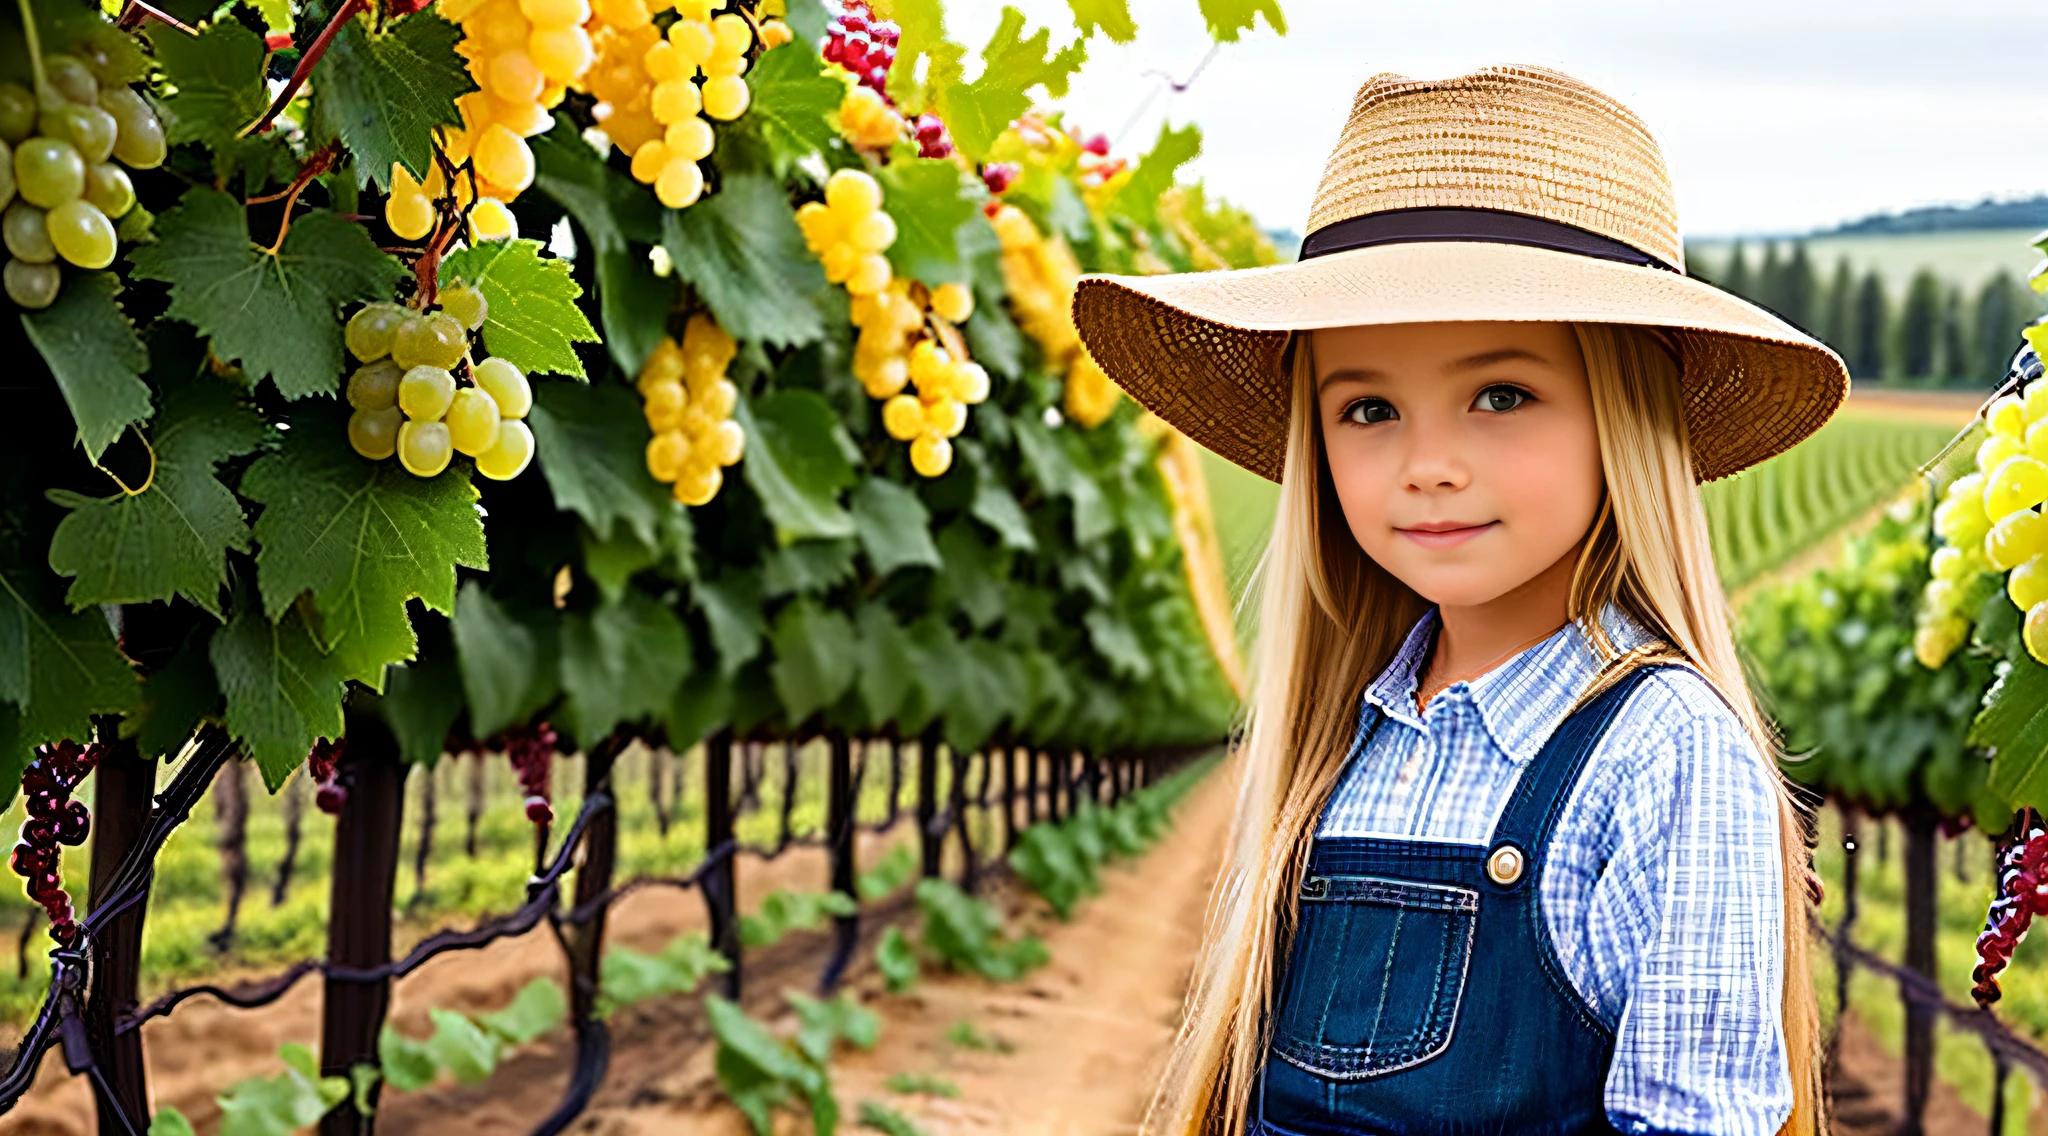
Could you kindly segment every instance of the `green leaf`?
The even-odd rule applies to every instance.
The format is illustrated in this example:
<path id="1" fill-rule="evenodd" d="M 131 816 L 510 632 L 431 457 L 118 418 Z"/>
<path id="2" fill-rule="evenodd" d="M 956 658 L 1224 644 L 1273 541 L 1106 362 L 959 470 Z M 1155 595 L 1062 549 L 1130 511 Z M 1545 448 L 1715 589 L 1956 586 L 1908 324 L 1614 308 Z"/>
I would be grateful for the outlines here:
<path id="1" fill-rule="evenodd" d="M 663 211 L 654 197 L 627 174 L 608 165 L 600 154 L 584 141 L 577 126 L 565 115 L 557 114 L 554 128 L 528 141 L 536 162 L 535 187 L 559 203 L 576 221 L 599 251 L 624 250 L 629 242 L 651 245 L 661 243 Z"/>
<path id="2" fill-rule="evenodd" d="M 1985 694 L 1983 708 L 1967 735 L 1969 744 L 1989 748 L 1993 752 L 1988 785 L 2015 808 L 2048 808 L 2048 669 L 2022 653 L 2010 661 L 2010 669 Z"/>
<path id="3" fill-rule="evenodd" d="M 528 420 L 536 439 L 536 455 L 558 508 L 577 512 L 600 538 L 610 539 L 616 525 L 623 525 L 645 545 L 656 545 L 664 515 L 679 508 L 669 491 L 648 473 L 644 455 L 649 436 L 634 390 L 618 384 L 540 383 L 535 388 L 535 403 Z"/>
<path id="4" fill-rule="evenodd" d="M 531 240 L 488 241 L 453 253 L 442 262 L 439 278 L 442 288 L 462 279 L 483 294 L 489 305 L 481 335 L 488 352 L 532 373 L 554 373 L 584 379 L 586 373 L 571 344 L 598 341 L 598 336 L 574 301 L 583 291 L 572 279 L 568 260 L 540 257 L 541 243 Z"/>
<path id="5" fill-rule="evenodd" d="M 981 53 L 985 63 L 982 74 L 972 83 L 950 83 L 938 91 L 937 107 L 957 148 L 973 162 L 984 160 L 998 135 L 1032 106 L 1029 91 L 1042 85 L 1053 98 L 1065 97 L 1069 78 L 1086 61 L 1086 40 L 1080 39 L 1048 57 L 1050 28 L 1042 28 L 1029 38 L 1022 35 L 1026 18 L 1021 11 L 1005 5 L 999 24 Z"/>
<path id="6" fill-rule="evenodd" d="M 147 34 L 168 85 L 176 92 L 163 102 L 165 138 L 171 144 L 198 141 L 217 153 L 232 147 L 244 129 L 262 117 L 270 101 L 263 74 L 266 51 L 263 37 L 231 18 L 217 18 L 195 37 L 163 24 L 149 24 Z"/>
<path id="7" fill-rule="evenodd" d="M 120 278 L 109 272 L 78 274 L 67 280 L 56 302 L 41 312 L 23 313 L 21 320 L 26 335 L 42 356 L 72 412 L 87 459 L 97 462 L 102 452 L 130 425 L 148 421 L 152 413 L 149 387 L 139 376 L 149 367 L 148 353 L 115 299 L 120 290 Z"/>
<path id="8" fill-rule="evenodd" d="M 1200 153 L 1202 137 L 1200 129 L 1192 123 L 1177 130 L 1162 122 L 1160 132 L 1152 148 L 1140 159 L 1129 180 L 1118 193 L 1111 209 L 1147 226 L 1157 224 L 1157 204 L 1161 197 L 1172 188 L 1179 168 Z"/>
<path id="9" fill-rule="evenodd" d="M 861 1100 L 858 1107 L 859 1126 L 882 1132 L 886 1136 L 926 1136 L 925 1130 L 896 1110 L 873 1100 Z M 900 935 L 900 930 L 891 927 L 890 933 Z M 895 991 L 896 987 L 891 985 L 890 990 Z M 880 952 L 878 947 L 878 964 L 880 957 Z"/>
<path id="10" fill-rule="evenodd" d="M 1077 26 L 1084 36 L 1092 36 L 1098 29 L 1116 44 L 1129 43 L 1136 37 L 1137 29 L 1129 11 L 1128 0 L 1068 0 Z"/>
<path id="11" fill-rule="evenodd" d="M 970 275 L 957 238 L 963 225 L 988 224 L 979 207 L 983 194 L 976 190 L 970 177 L 949 159 L 899 159 L 883 169 L 879 179 L 884 191 L 884 208 L 897 223 L 899 234 L 887 253 L 897 275 L 931 284 L 968 281 Z"/>
<path id="12" fill-rule="evenodd" d="M 412 1092 L 431 1085 L 438 1075 L 438 1066 L 427 1050 L 426 1042 L 409 1038 L 397 1031 L 387 1020 L 381 1028 L 378 1041 L 378 1056 L 384 1080 L 393 1088 L 402 1092 Z"/>
<path id="13" fill-rule="evenodd" d="M 166 601 L 180 595 L 220 619 L 219 593 L 227 584 L 226 552 L 249 552 L 250 533 L 235 495 L 214 476 L 217 463 L 256 450 L 272 437 L 267 423 L 233 385 L 205 373 L 168 384 L 154 430 L 155 470 L 141 493 L 94 498 L 52 491 L 52 499 L 71 510 L 52 535 L 48 558 L 53 571 L 74 578 L 66 599 L 75 609 L 94 604 Z"/>
<path id="14" fill-rule="evenodd" d="M 913 985 L 919 976 L 921 968 L 919 961 L 900 927 L 890 927 L 885 931 L 874 952 L 876 968 L 883 976 L 888 990 L 893 993 L 903 993 Z"/>
<path id="15" fill-rule="evenodd" d="M 995 531 L 1004 547 L 1027 552 L 1036 551 L 1037 543 L 1029 522 L 1017 500 L 989 469 L 977 470 L 975 494 L 970 510 L 971 515 Z"/>
<path id="16" fill-rule="evenodd" d="M 616 527 L 610 539 L 600 538 L 585 525 L 580 528 L 584 572 L 596 583 L 607 600 L 615 601 L 624 593 L 634 576 L 644 570 L 659 567 L 668 579 L 690 580 L 696 577 L 696 556 L 694 528 L 687 509 L 674 508 L 662 511 L 658 545 L 645 545 L 626 527 Z"/>
<path id="17" fill-rule="evenodd" d="M 799 347 L 823 338 L 824 320 L 808 299 L 826 287 L 821 266 L 810 253 L 781 187 L 765 175 L 749 173 L 726 177 L 718 193 L 685 209 L 665 213 L 662 240 L 680 277 L 694 287 L 721 327 L 738 340 L 757 340 L 772 346 Z"/>
<path id="18" fill-rule="evenodd" d="M 343 676 L 337 663 L 323 651 L 293 605 L 274 623 L 266 619 L 251 595 L 242 594 L 233 619 L 212 637 L 209 654 L 225 699 L 224 722 L 256 761 L 270 793 L 277 791 L 319 738 L 336 739 L 343 734 Z"/>
<path id="19" fill-rule="evenodd" d="M 851 498 L 852 513 L 860 540 L 875 575 L 884 576 L 899 568 L 918 566 L 939 568 L 941 561 L 930 534 L 930 514 L 916 493 L 908 487 L 880 477 L 871 477 L 860 485 Z"/>
<path id="20" fill-rule="evenodd" d="M 371 33 L 363 20 L 347 20 L 322 60 L 313 106 L 315 130 L 337 135 L 349 150 L 360 182 L 389 189 L 393 162 L 400 162 L 422 183 L 432 167 L 432 129 L 437 126 L 461 126 L 455 98 L 476 88 L 455 48 L 462 35 L 460 29 L 429 10 L 387 22 L 382 32 Z"/>
<path id="21" fill-rule="evenodd" d="M 1002 550 L 988 546 L 964 518 L 952 523 L 939 533 L 937 544 L 942 560 L 941 578 L 946 596 L 959 606 L 977 628 L 986 627 L 1002 615 L 1005 604 L 1003 584 L 1009 573 Z"/>
<path id="22" fill-rule="evenodd" d="M 1261 15 L 1276 34 L 1285 36 L 1287 28 L 1278 0 L 1199 0 L 1199 7 L 1212 38 L 1219 43 L 1235 43 L 1243 32 L 1253 28 Z"/>
<path id="23" fill-rule="evenodd" d="M 232 196 L 198 185 L 157 219 L 157 243 L 136 247 L 130 255 L 136 277 L 168 282 L 172 301 L 164 315 L 192 324 L 210 338 L 212 353 L 223 360 L 239 360 L 251 384 L 269 376 L 287 399 L 335 393 L 345 364 L 339 309 L 353 300 L 390 300 L 405 272 L 396 260 L 380 251 L 364 229 L 321 209 L 297 216 L 276 255 L 250 242 L 243 207 Z"/>
<path id="24" fill-rule="evenodd" d="M 484 739 L 522 720 L 550 701 L 559 690 L 556 629 L 552 615 L 524 621 L 499 604 L 475 579 L 463 583 L 451 625 L 465 695 L 470 710 L 472 734 Z"/>
<path id="25" fill-rule="evenodd" d="M 462 677 L 454 655 L 446 653 L 431 653 L 409 665 L 392 669 L 388 674 L 385 693 L 378 701 L 378 708 L 398 742 L 401 757 L 406 763 L 433 766 L 444 752 L 447 734 L 464 707 Z"/>
<path id="26" fill-rule="evenodd" d="M 639 250 L 602 248 L 596 251 L 598 293 L 604 342 L 617 366 L 628 376 L 638 376 L 646 360 L 664 336 L 666 315 L 675 302 L 678 288 L 675 280 L 656 277 L 647 257 Z"/>
<path id="27" fill-rule="evenodd" d="M 1083 621 L 1095 650 L 1107 660 L 1116 673 L 1140 681 L 1150 676 L 1152 667 L 1141 640 L 1120 612 L 1110 607 L 1096 607 L 1084 616 Z"/>
<path id="28" fill-rule="evenodd" d="M 31 569 L 0 568 L 0 702 L 12 702 L 21 709 L 11 737 L 18 750 L 67 738 L 83 741 L 89 739 L 93 714 L 126 713 L 138 704 L 140 689 L 132 669 L 117 648 L 105 618 L 98 610 L 72 614 L 54 602 L 54 589 L 45 589 L 40 573 Z M 9 778 L 3 790 L 11 793 L 15 783 Z"/>
<path id="29" fill-rule="evenodd" d="M 859 612 L 856 645 L 856 684 L 871 725 L 882 726 L 895 720 L 915 678 L 918 659 L 909 638 L 886 606 L 878 602 L 863 604 Z"/>
<path id="30" fill-rule="evenodd" d="M 147 1136 L 196 1136 L 196 1132 L 185 1115 L 173 1106 L 164 1105 L 155 1112 L 147 1132 Z"/>
<path id="31" fill-rule="evenodd" d="M 196 624 L 170 659 L 155 668 L 143 679 L 138 709 L 123 720 L 122 731 L 133 738 L 140 755 L 150 758 L 174 756 L 205 717 L 215 714 L 222 698 L 207 651 L 215 628 L 207 623 Z"/>
<path id="32" fill-rule="evenodd" d="M 759 654 L 767 627 L 762 611 L 762 580 L 758 574 L 729 572 L 716 580 L 702 582 L 692 589 L 693 598 L 705 618 L 714 649 L 720 657 L 720 674 L 729 677 Z"/>
<path id="33" fill-rule="evenodd" d="M 891 68 L 887 86 L 890 97 L 922 109 L 918 82 L 920 59 L 930 57 L 931 65 L 923 70 L 929 72 L 950 71 L 957 75 L 964 49 L 946 40 L 943 0 L 893 0 L 889 7 L 890 17 L 900 28 L 899 49 Z"/>
<path id="34" fill-rule="evenodd" d="M 275 619 L 301 594 L 310 592 L 319 616 L 319 636 L 332 652 L 341 674 L 382 690 L 384 665 L 414 658 L 417 640 L 405 606 L 413 598 L 444 614 L 453 613 L 457 566 L 488 568 L 482 523 L 475 507 L 477 496 L 465 462 L 432 478 L 417 478 L 393 461 L 369 462 L 350 450 L 339 414 L 301 415 L 283 449 L 255 461 L 242 478 L 242 493 L 265 508 L 256 522 L 258 581 L 266 610 Z"/>
<path id="35" fill-rule="evenodd" d="M 522 1045 L 534 1040 L 563 1022 L 567 1014 L 567 1002 L 559 981 L 540 975 L 529 981 L 504 1008 L 477 1016 L 477 1022 L 486 1032 L 508 1045 Z"/>
<path id="36" fill-rule="evenodd" d="M 770 551 L 763 564 L 762 578 L 765 597 L 771 599 L 798 593 L 812 594 L 823 593 L 855 577 L 854 555 L 856 544 L 852 539 L 832 540 L 798 540 Z"/>
<path id="37" fill-rule="evenodd" d="M 499 1044 L 462 1013 L 438 1007 L 429 1008 L 429 1016 L 437 1028 L 425 1044 L 425 1052 L 437 1065 L 447 1069 L 463 1084 L 475 1084 L 487 1079 L 497 1066 Z"/>
<path id="38" fill-rule="evenodd" d="M 748 112 L 740 122 L 757 132 L 770 150 L 779 177 L 801 157 L 831 149 L 838 137 L 834 119 L 847 88 L 825 70 L 827 66 L 818 53 L 801 45 L 790 45 L 797 49 L 789 51 L 772 50 L 762 53 L 745 75 L 751 94 Z"/>
<path id="39" fill-rule="evenodd" d="M 685 630 L 672 612 L 644 593 L 628 592 L 621 602 L 604 604 L 588 615 L 572 614 L 562 617 L 560 683 L 567 696 L 565 711 L 566 722 L 582 746 L 592 746 L 620 723 L 655 717 L 667 708 L 690 667 L 691 649 Z"/>
<path id="40" fill-rule="evenodd" d="M 770 520 L 789 537 L 848 537 L 856 535 L 853 517 L 838 503 L 839 492 L 855 484 L 854 459 L 858 455 L 831 405 L 815 391 L 782 390 L 750 403 L 743 399 L 734 413 L 749 438 L 747 459 L 741 464 L 748 483 L 758 495 Z"/>
<path id="41" fill-rule="evenodd" d="M 772 637 L 775 657 L 770 669 L 776 690 L 790 723 L 800 723 L 839 700 L 853 684 L 856 646 L 853 624 L 844 614 L 823 607 L 808 595 L 785 606 L 776 618 Z"/>

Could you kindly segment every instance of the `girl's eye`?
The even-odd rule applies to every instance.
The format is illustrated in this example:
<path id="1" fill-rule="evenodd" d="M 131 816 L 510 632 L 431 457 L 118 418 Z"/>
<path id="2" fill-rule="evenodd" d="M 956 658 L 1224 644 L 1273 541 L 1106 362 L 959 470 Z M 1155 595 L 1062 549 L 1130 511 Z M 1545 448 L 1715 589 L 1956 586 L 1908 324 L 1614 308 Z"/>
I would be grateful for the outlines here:
<path id="1" fill-rule="evenodd" d="M 1515 410 L 1531 397 L 1519 388 L 1507 385 L 1497 385 L 1484 389 L 1475 400 L 1473 409 L 1499 413 Z"/>
<path id="2" fill-rule="evenodd" d="M 1392 405 L 1382 399 L 1364 399 L 1347 406 L 1343 416 L 1346 421 L 1356 424 L 1365 425 L 1377 424 L 1395 419 L 1397 415 Z"/>

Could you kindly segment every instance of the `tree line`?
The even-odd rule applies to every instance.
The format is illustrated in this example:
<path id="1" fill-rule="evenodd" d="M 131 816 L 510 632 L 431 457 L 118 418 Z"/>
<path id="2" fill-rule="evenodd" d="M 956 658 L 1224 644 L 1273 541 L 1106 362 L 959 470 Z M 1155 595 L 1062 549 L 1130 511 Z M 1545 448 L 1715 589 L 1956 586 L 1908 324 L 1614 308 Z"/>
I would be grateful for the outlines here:
<path id="1" fill-rule="evenodd" d="M 1758 264 L 1738 239 L 1711 276 L 1689 255 L 1689 273 L 1767 308 L 1837 350 L 1858 380 L 1897 380 L 1928 385 L 1982 386 L 2003 376 L 2018 344 L 2018 331 L 2042 313 L 2043 301 L 2009 271 L 2002 268 L 1973 291 L 1924 267 L 1912 274 L 1901 299 L 1895 299 L 1883 275 L 1873 267 L 1859 274 L 1846 255 L 1825 275 L 1816 265 L 1806 242 L 1767 242 Z"/>

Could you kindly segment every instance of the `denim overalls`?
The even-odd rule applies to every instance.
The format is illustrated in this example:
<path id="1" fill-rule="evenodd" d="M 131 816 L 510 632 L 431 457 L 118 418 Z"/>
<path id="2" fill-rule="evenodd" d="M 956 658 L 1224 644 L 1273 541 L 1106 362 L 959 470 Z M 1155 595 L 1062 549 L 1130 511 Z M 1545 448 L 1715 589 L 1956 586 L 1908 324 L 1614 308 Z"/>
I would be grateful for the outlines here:
<path id="1" fill-rule="evenodd" d="M 1299 923 L 1277 991 L 1271 1044 L 1253 1103 L 1252 1133 L 1312 1136 L 1451 1134 L 1533 1136 L 1613 1132 L 1603 1108 L 1603 1089 L 1614 1046 L 1613 1027 L 1597 1018 L 1564 975 L 1545 926 L 1537 888 L 1552 831 L 1586 760 L 1631 691 L 1652 668 L 1638 667 L 1566 719 L 1520 776 L 1487 847 L 1435 841 L 1374 838 L 1316 838 L 1299 896 Z"/>

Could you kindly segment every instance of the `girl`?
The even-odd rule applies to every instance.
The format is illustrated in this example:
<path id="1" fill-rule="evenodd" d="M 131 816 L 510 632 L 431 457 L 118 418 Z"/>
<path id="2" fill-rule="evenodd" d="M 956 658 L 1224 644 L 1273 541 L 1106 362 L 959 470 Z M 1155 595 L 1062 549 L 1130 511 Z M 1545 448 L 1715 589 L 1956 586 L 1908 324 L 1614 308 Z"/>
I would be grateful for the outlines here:
<path id="1" fill-rule="evenodd" d="M 1623 106 L 1566 76 L 1536 68 L 1493 68 L 1442 82 L 1381 75 L 1366 82 L 1324 173 L 1298 263 L 1235 272 L 1083 279 L 1074 313 L 1091 354 L 1130 394 L 1199 442 L 1282 485 L 1275 527 L 1260 568 L 1260 628 L 1239 806 L 1180 1037 L 1147 1122 L 1155 1133 L 1321 1135 L 1358 1133 L 1818 1133 L 1815 1005 L 1805 957 L 1811 882 L 1806 830 L 1737 660 L 1696 485 L 1778 454 L 1816 429 L 1843 399 L 1848 375 L 1833 352 L 1765 312 L 1686 276 L 1668 176 L 1645 126 Z"/>

